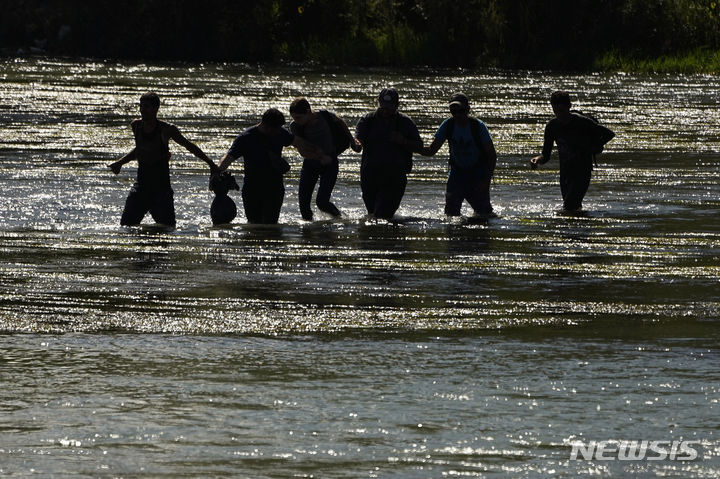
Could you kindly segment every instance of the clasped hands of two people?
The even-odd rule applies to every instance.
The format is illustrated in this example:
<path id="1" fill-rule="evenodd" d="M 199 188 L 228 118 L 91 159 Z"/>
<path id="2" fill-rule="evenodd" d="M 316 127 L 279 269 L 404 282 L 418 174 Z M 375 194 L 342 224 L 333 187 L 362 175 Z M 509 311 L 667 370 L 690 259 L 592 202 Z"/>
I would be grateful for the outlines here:
<path id="1" fill-rule="evenodd" d="M 541 159 L 542 161 L 543 157 L 542 155 L 530 159 L 530 166 L 531 170 L 535 170 L 539 167 L 540 161 Z"/>

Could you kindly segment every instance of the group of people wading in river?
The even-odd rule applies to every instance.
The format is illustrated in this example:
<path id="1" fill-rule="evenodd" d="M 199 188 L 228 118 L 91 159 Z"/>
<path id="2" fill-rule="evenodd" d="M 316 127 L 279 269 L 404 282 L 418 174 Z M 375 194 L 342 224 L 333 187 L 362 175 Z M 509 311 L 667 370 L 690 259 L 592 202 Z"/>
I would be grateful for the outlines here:
<path id="1" fill-rule="evenodd" d="M 149 211 L 156 223 L 175 227 L 175 209 L 169 171 L 169 139 L 174 140 L 207 164 L 211 171 L 210 188 L 217 194 L 211 209 L 213 224 L 229 223 L 235 217 L 236 208 L 227 191 L 240 188 L 227 170 L 236 159 L 243 158 L 242 203 L 248 223 L 277 224 L 285 195 L 284 176 L 291 167 L 281 155 L 284 147 L 293 145 L 304 159 L 300 174 L 298 196 L 302 219 L 313 220 L 311 198 L 317 184 L 316 204 L 319 210 L 334 217 L 343 215 L 331 199 L 339 169 L 338 157 L 347 147 L 362 153 L 360 181 L 363 201 L 370 216 L 391 221 L 403 198 L 414 153 L 433 157 L 445 142 L 449 143 L 449 174 L 446 189 L 444 212 L 449 216 L 459 216 L 463 202 L 467 200 L 477 216 L 487 217 L 493 214 L 490 198 L 490 185 L 498 157 L 485 122 L 471 116 L 469 99 L 463 92 L 452 95 L 449 100 L 450 117 L 441 122 L 429 147 L 424 145 L 415 123 L 399 110 L 399 96 L 394 88 L 384 88 L 377 97 L 378 108 L 359 119 L 353 135 L 345 122 L 335 114 L 326 110 L 313 110 L 306 98 L 296 98 L 288 109 L 293 122 L 285 129 L 285 115 L 275 108 L 267 109 L 259 123 L 241 132 L 217 165 L 200 148 L 183 136 L 176 126 L 158 119 L 160 100 L 157 94 L 150 92 L 142 95 L 140 101 L 140 118 L 131 123 L 136 148 L 108 167 L 116 174 L 130 161 L 137 160 L 137 178 L 127 198 L 120 224 L 127 226 L 138 225 Z M 532 169 L 549 161 L 554 143 L 558 147 L 560 167 L 560 183 L 564 209 L 571 211 L 579 210 L 590 183 L 594 157 L 615 134 L 588 115 L 572 110 L 569 93 L 557 91 L 551 95 L 550 102 L 555 116 L 545 125 L 543 153 L 529 160 Z"/>

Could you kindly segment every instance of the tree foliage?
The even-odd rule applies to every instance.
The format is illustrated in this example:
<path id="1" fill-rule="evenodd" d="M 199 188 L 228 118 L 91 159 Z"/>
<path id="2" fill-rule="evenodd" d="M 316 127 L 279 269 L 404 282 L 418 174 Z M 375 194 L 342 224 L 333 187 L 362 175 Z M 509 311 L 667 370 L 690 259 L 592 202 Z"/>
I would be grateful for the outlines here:
<path id="1" fill-rule="evenodd" d="M 462 2 L 443 0 L 100 0 L 89 2 L 81 0 L 2 0 L 4 10 L 0 22 L 0 47 L 6 55 L 21 51 L 42 51 L 50 54 L 124 59 L 268 62 L 290 61 L 356 65 L 416 65 L 529 68 L 587 68 L 609 53 L 638 58 L 671 55 L 702 49 L 720 50 L 720 0 L 466 0 Z"/>

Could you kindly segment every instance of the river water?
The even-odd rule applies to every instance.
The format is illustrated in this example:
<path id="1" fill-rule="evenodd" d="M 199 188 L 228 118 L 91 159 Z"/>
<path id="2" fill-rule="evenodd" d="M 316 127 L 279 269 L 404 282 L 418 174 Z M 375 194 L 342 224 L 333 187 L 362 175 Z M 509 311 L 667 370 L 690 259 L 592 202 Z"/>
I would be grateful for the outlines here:
<path id="1" fill-rule="evenodd" d="M 0 61 L 0 326 L 0 474 L 4 477 L 679 477 L 720 476 L 720 292 L 720 77 L 611 74 L 571 75 L 542 72 L 354 71 L 293 66 L 273 69 L 246 65 L 179 65 L 21 59 Z M 488 221 L 448 220 L 442 215 L 447 149 L 432 158 L 417 157 L 397 223 L 368 221 L 360 198 L 358 154 L 345 153 L 333 199 L 344 213 L 343 221 L 301 222 L 297 204 L 298 154 L 286 149 L 291 170 L 279 226 L 245 226 L 242 213 L 229 228 L 211 226 L 205 165 L 177 145 L 170 148 L 178 227 L 171 231 L 148 225 L 121 229 L 118 218 L 136 170 L 131 163 L 116 177 L 105 166 L 133 148 L 129 122 L 137 116 L 138 95 L 152 88 L 162 97 L 161 114 L 217 161 L 237 135 L 271 105 L 284 111 L 297 94 L 338 113 L 352 125 L 373 107 L 377 92 L 388 83 L 400 90 L 402 110 L 416 121 L 427 143 L 446 113 L 446 99 L 457 90 L 469 94 L 475 114 L 487 122 L 500 156 L 491 194 L 498 217 Z M 578 108 L 592 113 L 618 134 L 601 157 L 581 214 L 561 214 L 556 158 L 537 172 L 529 171 L 526 161 L 541 148 L 543 126 L 552 115 L 546 98 L 555 88 L 572 91 Z M 698 457 L 648 453 L 633 461 L 617 461 L 622 441 L 688 441 Z M 608 441 L 607 460 L 571 459 L 572 444 Z"/>

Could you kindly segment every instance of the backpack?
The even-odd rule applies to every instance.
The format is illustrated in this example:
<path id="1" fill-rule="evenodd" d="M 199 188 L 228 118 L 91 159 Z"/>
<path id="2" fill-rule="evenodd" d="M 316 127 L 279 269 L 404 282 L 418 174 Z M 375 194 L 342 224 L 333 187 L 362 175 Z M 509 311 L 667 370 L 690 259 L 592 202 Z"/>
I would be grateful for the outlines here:
<path id="1" fill-rule="evenodd" d="M 476 166 L 482 163 L 487 163 L 487 159 L 485 156 L 485 151 L 482 144 L 480 133 L 480 126 L 477 120 L 472 117 L 468 117 L 472 137 L 480 153 L 478 161 L 474 166 Z M 446 138 L 449 142 L 453 134 L 455 123 L 455 119 L 451 117 L 448 119 L 446 129 Z M 452 166 L 459 168 L 453 161 L 451 154 L 449 160 Z"/>
<path id="2" fill-rule="evenodd" d="M 338 156 L 350 147 L 351 138 L 348 135 L 344 122 L 331 112 L 322 108 L 317 113 L 325 120 L 329 127 L 331 135 L 333 146 L 335 150 L 335 155 Z M 295 125 L 295 131 L 299 136 L 304 138 L 304 126 Z"/>
<path id="3" fill-rule="evenodd" d="M 599 137 L 595 142 L 590 145 L 590 149 L 593 156 L 593 160 L 595 161 L 594 156 L 598 154 L 603 152 L 604 148 L 604 144 Z M 582 117 L 588 119 L 597 125 L 602 125 L 597 118 L 591 114 L 584 112 L 580 110 L 570 110 L 570 113 L 573 113 Z"/>
<path id="4" fill-rule="evenodd" d="M 347 133 L 347 130 L 343 122 L 334 114 L 327 110 L 323 109 L 318 111 L 318 112 L 325 120 L 329 126 L 336 155 L 338 156 L 350 147 L 350 138 Z"/>

